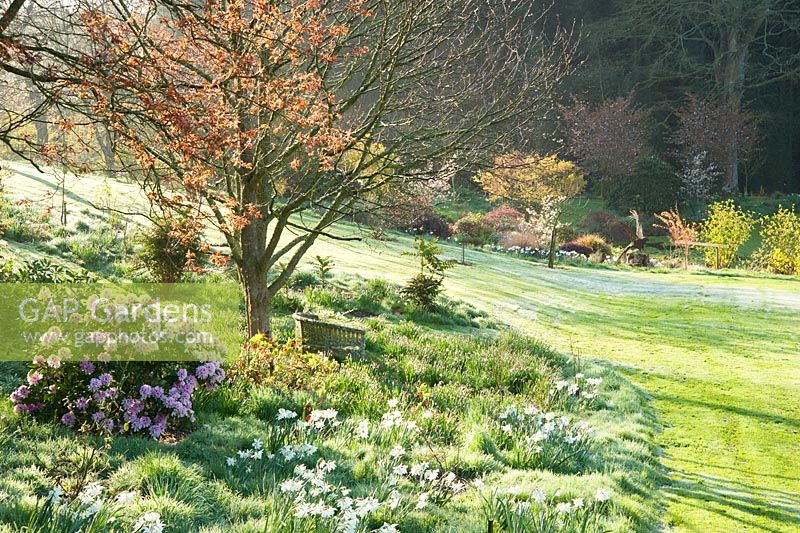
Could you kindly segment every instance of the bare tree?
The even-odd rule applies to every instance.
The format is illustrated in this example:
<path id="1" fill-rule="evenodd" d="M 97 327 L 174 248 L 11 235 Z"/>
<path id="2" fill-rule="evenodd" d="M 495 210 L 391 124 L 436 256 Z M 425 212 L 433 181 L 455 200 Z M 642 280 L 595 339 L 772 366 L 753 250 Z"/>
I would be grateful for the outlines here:
<path id="1" fill-rule="evenodd" d="M 780 0 L 623 0 L 620 15 L 614 20 L 615 31 L 609 32 L 609 39 L 624 39 L 637 49 L 638 61 L 648 65 L 648 79 L 654 83 L 666 81 L 681 84 L 691 80 L 705 85 L 705 92 L 723 100 L 731 115 L 737 115 L 742 111 L 746 89 L 757 89 L 778 81 L 800 77 L 800 58 L 796 46 L 800 31 L 800 8 L 797 3 Z M 724 164 L 729 188 L 737 188 L 739 180 L 739 157 L 736 136 L 731 136 L 728 152 L 733 156 Z"/>

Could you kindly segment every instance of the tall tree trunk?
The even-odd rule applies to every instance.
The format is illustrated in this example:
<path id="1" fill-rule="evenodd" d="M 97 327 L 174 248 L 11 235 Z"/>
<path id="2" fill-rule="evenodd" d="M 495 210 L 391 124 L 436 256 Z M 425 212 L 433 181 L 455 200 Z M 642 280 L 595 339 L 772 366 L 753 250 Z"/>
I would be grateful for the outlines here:
<path id="1" fill-rule="evenodd" d="M 261 218 L 252 217 L 241 231 L 239 238 L 241 250 L 241 256 L 238 266 L 239 277 L 245 298 L 246 319 L 248 336 L 253 337 L 259 333 L 271 338 L 270 313 L 271 300 L 274 295 L 270 293 L 267 277 L 268 271 L 265 261 L 268 222 Z M 241 195 L 243 205 L 264 205 L 264 200 L 260 194 L 264 192 L 259 182 L 253 179 L 243 179 L 244 185 Z M 247 178 L 251 177 L 249 168 L 243 168 L 238 171 Z M 251 158 L 251 152 L 246 151 L 244 155 Z"/>
<path id="2" fill-rule="evenodd" d="M 261 333 L 268 338 L 271 338 L 270 310 L 271 300 L 265 279 L 257 274 L 252 268 L 248 268 L 245 266 L 238 269 L 241 284 L 245 299 L 245 308 L 248 339 Z"/>
<path id="3" fill-rule="evenodd" d="M 726 101 L 731 117 L 738 116 L 741 111 L 741 104 L 743 96 L 747 51 L 747 47 L 740 44 L 734 31 L 729 39 L 729 53 L 726 57 L 725 62 L 723 85 Z M 727 143 L 727 156 L 725 172 L 726 176 L 725 192 L 732 193 L 738 189 L 739 181 L 739 131 L 731 131 L 728 136 Z"/>
<path id="4" fill-rule="evenodd" d="M 753 13 L 753 19 L 748 22 L 743 19 L 745 13 L 744 9 L 747 2 L 740 1 L 731 6 L 734 10 L 733 24 L 728 28 L 721 41 L 717 59 L 719 67 L 716 71 L 716 81 L 723 91 L 732 116 L 737 116 L 741 111 L 747 73 L 749 49 L 766 19 L 768 12 L 767 8 L 763 6 Z M 739 159 L 741 155 L 739 144 L 738 131 L 729 138 L 726 166 L 726 192 L 735 192 L 739 187 Z"/>

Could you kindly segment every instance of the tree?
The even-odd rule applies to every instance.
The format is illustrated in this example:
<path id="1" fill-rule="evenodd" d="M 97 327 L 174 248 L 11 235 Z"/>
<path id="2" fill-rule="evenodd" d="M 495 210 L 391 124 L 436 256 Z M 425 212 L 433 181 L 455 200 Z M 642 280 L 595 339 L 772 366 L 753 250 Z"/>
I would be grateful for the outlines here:
<path id="1" fill-rule="evenodd" d="M 479 213 L 468 213 L 452 225 L 452 233 L 456 239 L 461 244 L 462 250 L 461 264 L 466 264 L 465 255 L 465 248 L 467 244 L 476 245 L 483 245 L 490 241 L 495 232 L 494 227 L 488 222 L 483 214 Z"/>
<path id="2" fill-rule="evenodd" d="M 682 191 L 684 195 L 688 200 L 702 203 L 704 205 L 714 194 L 719 187 L 722 174 L 714 162 L 709 160 L 708 151 L 702 151 L 689 158 L 681 172 L 681 178 L 683 186 Z"/>
<path id="3" fill-rule="evenodd" d="M 8 28 L 17 16 L 27 0 L 13 0 L 5 9 L 0 17 L 0 37 L 5 38 L 4 34 Z"/>
<path id="4" fill-rule="evenodd" d="M 414 252 L 406 252 L 402 254 L 414 257 L 419 259 L 420 272 L 411 278 L 401 290 L 401 294 L 417 305 L 426 310 L 434 310 L 436 299 L 441 292 L 445 271 L 456 265 L 453 261 L 443 259 L 439 256 L 442 252 L 437 238 L 429 240 L 419 237 L 415 239 Z"/>
<path id="5" fill-rule="evenodd" d="M 792 3 L 780 0 L 623 0 L 611 23 L 607 25 L 605 34 L 609 40 L 628 44 L 624 53 L 631 55 L 630 46 L 637 47 L 637 63 L 646 65 L 643 75 L 647 84 L 693 85 L 703 94 L 712 95 L 730 117 L 738 117 L 743 110 L 745 90 L 762 90 L 777 82 L 800 78 L 800 57 L 796 50 L 797 39 L 800 34 L 800 13 Z M 735 190 L 739 184 L 739 136 L 729 134 L 726 138 L 728 159 L 719 163 L 726 172 L 728 189 Z"/>
<path id="6" fill-rule="evenodd" d="M 516 230 L 524 219 L 523 213 L 512 207 L 506 205 L 502 205 L 486 213 L 484 218 L 485 222 L 492 227 L 495 232 L 500 233 Z"/>
<path id="7" fill-rule="evenodd" d="M 711 97 L 702 99 L 690 94 L 685 105 L 677 110 L 678 127 L 669 138 L 679 149 L 679 158 L 690 163 L 698 154 L 707 153 L 711 163 L 718 168 L 726 169 L 722 192 L 729 193 L 736 191 L 738 184 L 738 175 L 733 172 L 740 161 L 745 161 L 753 152 L 760 140 L 758 122 L 752 113 L 740 107 L 735 111 L 727 102 Z"/>
<path id="8" fill-rule="evenodd" d="M 544 218 L 551 229 L 548 266 L 553 269 L 556 247 L 556 233 L 562 215 L 568 201 L 582 192 L 585 184 L 583 173 L 574 163 L 562 160 L 555 155 L 541 156 L 537 154 L 525 155 L 518 152 L 514 152 L 496 157 L 493 169 L 480 174 L 477 179 L 487 193 L 494 197 L 514 202 L 524 207 L 529 213 L 536 211 Z"/>
<path id="9" fill-rule="evenodd" d="M 646 216 L 668 209 L 676 205 L 681 199 L 682 178 L 670 164 L 656 157 L 644 157 L 636 160 L 633 171 L 629 174 L 620 177 L 612 183 L 607 194 L 607 205 L 622 212 L 634 209 Z"/>
<path id="10" fill-rule="evenodd" d="M 578 160 L 583 168 L 595 174 L 598 180 L 602 181 L 628 174 L 633 171 L 636 159 L 647 154 L 649 150 L 648 142 L 649 134 L 646 124 L 649 115 L 644 110 L 635 108 L 632 94 L 624 98 L 608 99 L 592 109 L 588 103 L 574 98 L 572 106 L 560 108 L 562 121 L 567 139 L 567 148 Z"/>
<path id="11" fill-rule="evenodd" d="M 49 101 L 101 123 L 114 138 L 119 157 L 160 209 L 191 212 L 225 236 L 244 291 L 248 334 L 270 333 L 270 303 L 318 237 L 345 238 L 328 231 L 333 224 L 366 208 L 360 200 L 392 183 L 410 184 L 434 179 L 442 168 L 466 169 L 482 164 L 520 138 L 518 134 L 552 108 L 554 89 L 569 70 L 575 45 L 569 31 L 543 32 L 544 12 L 521 0 L 439 2 L 432 0 L 324 0 L 227 3 L 220 0 L 184 3 L 162 0 L 138 5 L 134 11 L 124 0 L 80 1 L 54 14 L 72 27 L 70 37 L 33 27 L 18 27 L 0 65 L 8 72 L 32 80 Z M 287 267 L 270 277 L 280 261 Z"/>

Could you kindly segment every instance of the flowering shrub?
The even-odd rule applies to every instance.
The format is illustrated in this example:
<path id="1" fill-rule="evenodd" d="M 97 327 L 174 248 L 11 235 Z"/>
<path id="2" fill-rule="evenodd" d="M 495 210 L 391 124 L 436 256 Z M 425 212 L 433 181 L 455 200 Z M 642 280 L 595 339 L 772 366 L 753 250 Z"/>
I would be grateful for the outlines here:
<path id="1" fill-rule="evenodd" d="M 572 420 L 569 416 L 558 416 L 553 412 L 543 412 L 532 406 L 519 410 L 515 406 L 510 406 L 495 419 L 493 435 L 495 441 L 502 450 L 506 451 L 505 458 L 510 465 L 519 468 L 544 468 L 557 471 L 569 471 L 577 469 L 588 455 L 593 431 L 585 422 Z"/>
<path id="2" fill-rule="evenodd" d="M 494 232 L 504 232 L 516 230 L 524 220 L 524 214 L 518 210 L 505 204 L 486 213 L 484 221 L 492 227 Z"/>
<path id="3" fill-rule="evenodd" d="M 720 268 L 727 268 L 732 264 L 739 249 L 750 238 L 755 221 L 752 215 L 737 207 L 731 199 L 711 204 L 708 209 L 708 219 L 702 224 L 700 234 L 702 240 L 711 243 L 726 245 L 727 248 L 714 249 L 706 248 L 705 252 L 706 264 L 715 265 L 718 253 Z"/>
<path id="4" fill-rule="evenodd" d="M 762 244 L 754 256 L 754 264 L 758 268 L 779 274 L 800 274 L 800 218 L 794 209 L 779 207 L 778 211 L 773 215 L 766 217 L 762 220 L 761 236 Z"/>
<path id="5" fill-rule="evenodd" d="M 709 200 L 712 196 L 714 191 L 720 188 L 720 183 L 724 177 L 724 173 L 720 171 L 714 162 L 709 159 L 709 155 L 707 151 L 703 151 L 693 156 L 687 163 L 682 171 L 681 177 L 683 185 L 683 193 L 689 199 L 704 202 Z"/>
<path id="6" fill-rule="evenodd" d="M 481 492 L 483 514 L 487 521 L 492 520 L 502 531 L 519 532 L 526 531 L 547 532 L 554 531 L 583 532 L 598 532 L 607 530 L 599 522 L 613 495 L 608 489 L 598 489 L 592 499 L 579 498 L 558 502 L 555 497 L 550 498 L 540 489 L 536 489 L 526 497 L 516 494 L 501 495 L 496 490 L 487 494 Z"/>
<path id="7" fill-rule="evenodd" d="M 193 395 L 200 388 L 211 389 L 223 381 L 225 373 L 218 362 L 209 362 L 196 365 L 191 371 L 173 364 L 130 362 L 62 362 L 56 356 L 45 361 L 42 357 L 33 361 L 26 382 L 9 395 L 15 411 L 57 420 L 62 424 L 80 431 L 125 434 L 145 433 L 157 439 L 168 432 L 182 429 L 194 420 Z"/>

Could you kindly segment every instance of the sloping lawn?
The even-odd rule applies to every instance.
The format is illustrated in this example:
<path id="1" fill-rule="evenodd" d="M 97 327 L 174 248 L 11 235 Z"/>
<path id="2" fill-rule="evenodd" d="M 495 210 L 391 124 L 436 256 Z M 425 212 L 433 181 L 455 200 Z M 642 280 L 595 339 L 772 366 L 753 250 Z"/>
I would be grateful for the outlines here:
<path id="1" fill-rule="evenodd" d="M 649 394 L 662 428 L 656 439 L 662 450 L 662 461 L 670 470 L 660 494 L 666 501 L 665 525 L 681 531 L 796 531 L 800 526 L 800 481 L 795 462 L 800 453 L 800 296 L 800 281 L 733 271 L 718 273 L 655 272 L 562 266 L 550 272 L 541 265 L 501 255 L 467 251 L 468 266 L 455 267 L 446 281 L 448 295 L 468 302 L 526 333 L 541 339 L 562 353 L 612 366 Z M 410 237 L 392 234 L 390 242 L 353 242 L 319 241 L 310 255 L 330 255 L 336 260 L 336 273 L 352 273 L 400 282 L 414 273 L 411 259 L 399 255 L 410 248 Z M 39 175 L 33 182 L 17 175 L 13 182 L 32 195 L 47 189 Z M 81 185 L 89 196 L 96 188 L 84 178 Z M 452 258 L 460 257 L 460 249 L 444 246 Z M 342 225 L 340 231 L 352 235 L 359 230 Z"/>
<path id="2" fill-rule="evenodd" d="M 800 280 L 736 272 L 719 273 L 648 272 L 563 266 L 551 272 L 539 264 L 475 251 L 466 257 L 471 266 L 456 268 L 446 282 L 449 294 L 465 299 L 563 351 L 590 359 L 610 362 L 651 395 L 664 431 L 658 437 L 665 465 L 672 471 L 662 491 L 668 502 L 666 524 L 687 531 L 739 531 L 747 528 L 768 531 L 796 531 L 800 526 L 800 480 L 796 466 L 800 444 Z M 361 244 L 326 243 L 316 251 L 336 257 L 339 268 L 400 279 L 410 273 L 406 260 L 397 254 L 409 241 L 401 239 L 378 248 L 383 254 L 377 255 Z M 450 256 L 459 257 L 455 248 Z"/>
<path id="3" fill-rule="evenodd" d="M 208 393 L 197 402 L 197 431 L 169 445 L 141 437 L 107 438 L 81 436 L 55 423 L 33 423 L 25 416 L 13 415 L 5 399 L 0 410 L 0 495 L 0 528 L 21 529 L 57 479 L 66 490 L 99 479 L 109 496 L 135 492 L 135 501 L 118 514 L 121 522 L 155 510 L 169 531 L 244 532 L 334 531 L 335 521 L 308 523 L 293 519 L 297 508 L 285 493 L 284 482 L 317 465 L 336 464 L 325 480 L 337 491 L 345 487 L 356 502 L 374 497 L 378 510 L 364 519 L 358 531 L 372 531 L 384 522 L 398 524 L 401 531 L 485 531 L 488 517 L 497 515 L 488 502 L 511 502 L 512 509 L 541 490 L 553 504 L 581 501 L 574 514 L 592 509 L 587 531 L 647 531 L 656 528 L 660 517 L 659 501 L 653 495 L 662 473 L 653 446 L 655 418 L 640 392 L 609 369 L 565 358 L 535 341 L 513 333 L 476 327 L 486 318 L 463 304 L 448 305 L 444 314 L 411 314 L 401 318 L 381 306 L 381 297 L 363 298 L 397 289 L 362 282 L 358 293 L 345 287 L 314 287 L 287 296 L 283 306 L 295 301 L 318 313 L 362 305 L 382 314 L 362 322 L 368 329 L 368 354 L 340 365 L 311 360 L 278 367 L 270 383 L 243 382 Z M 501 429 L 533 405 L 542 406 L 569 417 L 569 428 L 586 421 L 592 436 L 573 445 L 547 440 L 544 455 Z M 304 444 L 314 447 L 307 457 L 293 457 L 292 416 L 281 422 L 286 412 L 307 413 L 311 409 L 337 410 L 319 431 L 306 431 Z M 0 363 L 0 387 L 6 394 L 24 380 L 25 368 L 21 363 Z M 599 388 L 600 396 L 579 400 L 553 387 L 562 378 L 588 392 Z M 280 337 L 291 335 L 291 317 L 279 313 L 275 320 Z M 434 487 L 433 481 L 450 474 L 462 488 Z M 388 504 L 395 489 L 403 496 L 396 509 Z M 610 502 L 594 503 L 600 491 L 608 491 Z M 386 471 L 403 468 L 393 483 Z M 564 456 L 546 456 L 566 446 Z M 586 380 L 603 379 L 599 387 Z M 106 531 L 101 525 L 86 531 Z M 479 479 L 483 488 L 471 486 Z"/>

